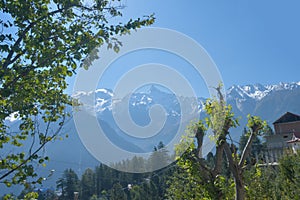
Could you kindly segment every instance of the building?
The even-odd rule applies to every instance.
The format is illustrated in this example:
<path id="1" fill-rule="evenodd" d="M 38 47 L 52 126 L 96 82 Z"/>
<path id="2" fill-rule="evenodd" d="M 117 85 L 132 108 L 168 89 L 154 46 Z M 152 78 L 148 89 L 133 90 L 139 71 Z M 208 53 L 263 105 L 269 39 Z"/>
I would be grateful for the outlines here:
<path id="1" fill-rule="evenodd" d="M 279 158 L 280 158 L 284 151 L 286 149 L 293 146 L 297 146 L 293 149 L 298 148 L 298 145 L 300 145 L 300 116 L 292 113 L 291 112 L 287 112 L 278 119 L 273 123 L 275 132 L 274 135 L 265 136 L 266 140 L 267 150 L 268 154 L 267 152 L 266 158 L 267 162 L 277 162 Z"/>
<path id="2" fill-rule="evenodd" d="M 296 152 L 300 150 L 300 132 L 295 132 L 293 135 L 292 140 L 289 140 L 287 143 L 291 146 L 294 153 L 298 153 Z"/>

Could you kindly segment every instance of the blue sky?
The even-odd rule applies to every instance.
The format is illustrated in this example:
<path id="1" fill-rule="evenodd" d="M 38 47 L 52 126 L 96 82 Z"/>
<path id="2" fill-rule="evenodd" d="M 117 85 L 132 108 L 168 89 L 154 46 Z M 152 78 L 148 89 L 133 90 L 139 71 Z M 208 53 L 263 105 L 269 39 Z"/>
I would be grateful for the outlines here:
<path id="1" fill-rule="evenodd" d="M 300 0 L 290 0 L 286 1 L 280 0 L 243 0 L 215 1 L 193 0 L 186 1 L 180 0 L 163 0 L 159 1 L 149 0 L 120 0 L 127 7 L 122 10 L 124 16 L 118 19 L 124 22 L 131 18 L 136 18 L 155 13 L 156 21 L 153 27 L 159 27 L 172 29 L 181 32 L 194 39 L 205 48 L 219 68 L 226 88 L 234 84 L 238 84 L 242 85 L 259 83 L 264 84 L 276 84 L 280 82 L 293 82 L 300 81 L 300 11 Z M 126 64 L 141 64 L 144 62 L 152 62 L 152 60 L 144 58 L 138 63 L 132 59 L 125 59 Z M 187 76 L 190 80 L 203 85 L 196 77 L 192 77 L 193 72 L 187 70 Z M 112 85 L 112 81 L 105 81 L 104 87 L 108 87 Z M 174 58 L 171 56 L 165 56 L 167 63 Z M 124 72 L 119 66 L 114 72 Z M 170 65 L 180 63 L 171 61 Z M 71 89 L 73 81 L 69 80 Z M 160 58 L 164 54 L 155 56 Z M 111 75 L 107 79 L 114 79 Z M 186 70 L 183 65 L 181 70 Z"/>
<path id="2" fill-rule="evenodd" d="M 212 1 L 194 0 L 186 1 L 180 0 L 176 1 L 166 0 L 160 1 L 140 0 L 136 1 L 132 0 L 127 0 L 123 1 L 127 6 L 124 10 L 124 20 L 141 16 L 148 14 L 155 13 L 156 19 L 155 27 L 160 27 L 172 29 L 183 33 L 194 39 L 206 49 L 217 65 L 222 75 L 226 87 L 236 84 L 252 84 L 256 83 L 269 84 L 275 84 L 281 82 L 290 82 L 299 81 L 300 69 L 300 28 L 299 24 L 300 20 L 300 1 L 294 0 L 284 1 L 256 0 L 240 1 L 236 0 L 224 1 Z"/>

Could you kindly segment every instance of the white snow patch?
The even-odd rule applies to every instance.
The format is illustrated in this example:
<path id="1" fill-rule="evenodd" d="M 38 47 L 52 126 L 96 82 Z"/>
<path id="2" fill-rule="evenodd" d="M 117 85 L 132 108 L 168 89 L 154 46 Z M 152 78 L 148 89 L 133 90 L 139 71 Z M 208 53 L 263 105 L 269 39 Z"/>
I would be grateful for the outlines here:
<path id="1" fill-rule="evenodd" d="M 95 93 L 100 92 L 107 94 L 111 96 L 113 96 L 113 93 L 107 90 L 108 89 L 99 88 L 101 89 L 97 89 L 96 88 Z"/>

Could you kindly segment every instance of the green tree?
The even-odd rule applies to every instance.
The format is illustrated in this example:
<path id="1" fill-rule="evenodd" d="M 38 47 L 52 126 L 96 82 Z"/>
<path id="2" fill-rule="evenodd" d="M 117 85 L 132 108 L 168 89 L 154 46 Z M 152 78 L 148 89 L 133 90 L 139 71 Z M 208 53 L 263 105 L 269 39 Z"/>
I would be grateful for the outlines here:
<path id="1" fill-rule="evenodd" d="M 254 166 L 249 169 L 250 170 L 245 171 L 245 183 L 247 186 L 246 195 L 247 199 L 274 199 L 278 200 L 283 199 L 281 193 L 280 188 L 278 187 L 280 183 L 278 181 L 278 168 L 273 166 L 266 166 L 262 167 Z"/>
<path id="2" fill-rule="evenodd" d="M 181 155 L 182 151 L 186 151 L 178 158 L 178 166 L 185 170 L 183 174 L 188 177 L 186 181 L 191 185 L 196 184 L 202 185 L 202 189 L 196 186 L 194 191 L 187 193 L 193 199 L 201 198 L 216 199 L 231 199 L 235 196 L 235 200 L 243 200 L 246 196 L 246 186 L 244 180 L 244 171 L 247 163 L 245 162 L 250 153 L 252 144 L 255 136 L 259 135 L 265 126 L 265 123 L 258 117 L 249 115 L 247 127 L 248 127 L 249 137 L 245 146 L 240 155 L 238 153 L 237 149 L 233 144 L 233 140 L 230 145 L 230 128 L 238 126 L 238 120 L 235 118 L 230 105 L 226 105 L 225 101 L 221 92 L 221 86 L 217 88 L 218 95 L 218 99 L 209 99 L 205 105 L 205 110 L 208 116 L 204 122 L 200 120 L 199 122 L 189 128 L 188 134 L 182 138 L 182 143 L 177 146 L 177 154 Z M 216 144 L 216 148 L 215 159 L 210 159 L 210 165 L 202 158 L 201 153 L 203 142 L 203 138 L 207 133 L 208 130 L 212 130 L 212 138 Z M 228 169 L 232 177 L 234 184 L 232 182 L 231 178 L 227 178 L 222 174 L 222 170 L 224 163 L 224 159 L 228 165 Z M 228 190 L 233 184 L 235 188 L 234 195 Z M 169 190 L 170 196 L 175 190 Z M 197 146 L 194 141 L 194 137 L 197 142 Z M 203 195 L 199 197 L 194 195 Z M 183 187 L 187 187 L 183 183 Z M 193 193 L 198 192 L 203 194 Z"/>
<path id="3" fill-rule="evenodd" d="M 131 200 L 138 200 L 143 199 L 143 189 L 138 185 L 134 185 L 130 190 L 130 196 Z"/>
<path id="4" fill-rule="evenodd" d="M 104 173 L 103 168 L 104 168 L 103 164 L 101 164 L 95 168 L 95 184 L 96 194 L 99 196 L 101 193 L 103 189 L 103 182 L 102 178 L 104 177 Z"/>
<path id="5" fill-rule="evenodd" d="M 274 199 L 278 200 L 285 199 L 300 199 L 300 191 L 299 187 L 300 181 L 300 169 L 299 164 L 300 158 L 299 154 L 295 154 L 288 152 L 279 160 L 279 166 L 264 165 L 258 166 L 259 165 L 254 166 L 249 170 L 245 171 L 245 182 L 247 186 L 247 199 Z"/>
<path id="6" fill-rule="evenodd" d="M 74 199 L 74 192 L 80 192 L 80 182 L 76 173 L 72 169 L 68 169 L 64 171 L 63 175 L 57 182 L 57 189 L 61 190 L 61 195 L 59 199 L 64 200 Z"/>
<path id="7" fill-rule="evenodd" d="M 22 190 L 18 197 L 18 199 L 25 199 L 29 197 L 29 196 L 32 197 L 32 195 L 38 196 L 38 193 L 37 192 L 33 192 L 33 188 L 34 189 L 31 184 L 28 184 L 27 187 Z"/>
<path id="8" fill-rule="evenodd" d="M 127 196 L 123 189 L 121 184 L 119 183 L 115 183 L 110 191 L 110 199 L 113 200 L 126 200 L 127 198 Z"/>
<path id="9" fill-rule="evenodd" d="M 283 157 L 279 162 L 280 162 L 279 167 L 279 185 L 281 192 L 281 198 L 284 199 L 300 199 L 300 186 L 299 188 L 300 182 L 300 165 L 299 167 L 300 159 L 300 154 L 299 150 L 297 154 L 295 154 L 291 153 Z"/>
<path id="10" fill-rule="evenodd" d="M 82 176 L 81 181 L 81 199 L 88 199 L 94 195 L 95 193 L 96 195 L 96 190 L 95 185 L 96 187 L 95 180 L 95 174 L 92 169 L 86 169 Z"/>
<path id="11" fill-rule="evenodd" d="M 152 171 L 162 168 L 170 164 L 170 159 L 171 159 L 169 155 L 168 156 L 168 151 L 163 143 L 164 142 L 158 142 L 160 143 L 156 146 L 155 146 L 151 155 L 148 160 L 148 168 Z"/>
<path id="12" fill-rule="evenodd" d="M 96 196 L 98 195 L 92 195 L 90 199 L 88 200 L 99 200 L 101 199 Z"/>
<path id="13" fill-rule="evenodd" d="M 264 131 L 264 135 L 269 136 L 274 135 L 274 132 L 272 128 L 268 125 L 267 125 Z"/>
<path id="14" fill-rule="evenodd" d="M 56 138 L 68 114 L 65 107 L 72 104 L 72 99 L 65 92 L 67 85 L 66 78 L 73 75 L 80 66 L 87 67 L 90 62 L 97 57 L 93 55 L 83 62 L 87 56 L 94 48 L 105 44 L 117 52 L 121 46 L 120 42 L 115 39 L 114 35 L 126 34 L 135 29 L 152 24 L 154 20 L 153 16 L 135 19 L 131 19 L 125 23 L 115 23 L 113 18 L 122 16 L 121 10 L 122 6 L 119 0 L 111 1 L 105 0 L 101 1 L 95 0 L 90 1 L 72 0 L 23 0 L 0 1 L 0 15 L 4 16 L 0 21 L 1 30 L 0 35 L 0 149 L 12 146 L 16 149 L 24 144 L 24 141 L 32 140 L 35 145 L 29 145 L 29 150 L 5 154 L 3 150 L 0 159 L 0 181 L 5 182 L 8 187 L 14 184 L 24 184 L 28 176 L 33 177 L 37 176 L 33 169 L 32 161 L 35 160 L 42 165 L 46 159 L 38 152 L 49 142 Z M 11 130 L 5 119 L 11 115 L 20 120 L 19 130 Z M 60 127 L 54 131 L 48 131 L 56 124 Z M 37 182 L 43 181 L 37 177 Z"/>

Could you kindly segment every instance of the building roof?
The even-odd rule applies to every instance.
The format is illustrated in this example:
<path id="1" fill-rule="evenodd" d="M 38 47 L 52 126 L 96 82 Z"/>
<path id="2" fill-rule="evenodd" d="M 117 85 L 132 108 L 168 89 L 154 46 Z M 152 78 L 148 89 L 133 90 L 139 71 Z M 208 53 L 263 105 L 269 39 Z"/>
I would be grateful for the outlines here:
<path id="1" fill-rule="evenodd" d="M 300 116 L 292 113 L 291 112 L 287 112 L 283 115 L 272 124 L 284 123 L 289 122 L 300 121 Z"/>

